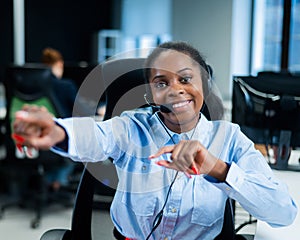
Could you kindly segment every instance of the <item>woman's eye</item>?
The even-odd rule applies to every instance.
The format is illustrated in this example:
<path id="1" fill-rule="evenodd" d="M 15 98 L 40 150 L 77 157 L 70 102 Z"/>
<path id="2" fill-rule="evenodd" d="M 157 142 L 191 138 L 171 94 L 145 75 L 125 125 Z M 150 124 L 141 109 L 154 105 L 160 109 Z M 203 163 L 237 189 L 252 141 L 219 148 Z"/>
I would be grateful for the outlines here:
<path id="1" fill-rule="evenodd" d="M 190 82 L 192 78 L 193 77 L 187 76 L 186 77 L 182 77 L 181 82 L 186 83 Z"/>
<path id="2" fill-rule="evenodd" d="M 158 88 L 162 88 L 166 86 L 167 84 L 164 82 L 157 82 L 159 83 L 155 83 L 155 87 Z"/>

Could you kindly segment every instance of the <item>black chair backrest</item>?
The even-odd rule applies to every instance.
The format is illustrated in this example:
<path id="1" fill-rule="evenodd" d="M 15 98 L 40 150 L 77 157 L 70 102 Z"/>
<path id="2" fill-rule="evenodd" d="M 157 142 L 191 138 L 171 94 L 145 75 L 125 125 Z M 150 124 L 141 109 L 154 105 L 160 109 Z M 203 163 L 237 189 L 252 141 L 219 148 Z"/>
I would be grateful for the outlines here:
<path id="1" fill-rule="evenodd" d="M 15 146 L 11 138 L 11 123 L 14 117 L 14 112 L 20 109 L 24 104 L 31 104 L 42 105 L 48 108 L 50 112 L 57 117 L 64 117 L 64 113 L 60 104 L 55 97 L 55 93 L 52 88 L 52 84 L 53 76 L 50 69 L 44 65 L 40 64 L 26 64 L 22 66 L 10 66 L 7 68 L 6 77 L 4 81 L 6 100 L 6 114 L 5 121 L 8 155 L 9 159 L 15 159 Z M 60 161 L 58 160 L 63 158 L 50 151 L 40 151 L 39 160 L 44 162 L 54 160 Z"/>
<path id="2" fill-rule="evenodd" d="M 235 240 L 236 238 L 235 226 L 234 221 L 234 212 L 233 208 L 232 201 L 229 197 L 226 202 L 226 204 L 224 214 L 224 220 L 221 232 L 214 240 Z"/>
<path id="3" fill-rule="evenodd" d="M 25 102 L 29 103 L 37 101 L 42 98 L 47 98 L 49 102 L 54 109 L 54 114 L 58 117 L 64 117 L 65 115 L 63 109 L 57 99 L 53 90 L 52 85 L 53 76 L 50 68 L 44 65 L 40 64 L 26 64 L 22 66 L 8 66 L 7 71 L 6 77 L 4 83 L 6 90 L 8 105 L 10 106 L 11 101 L 14 96 Z"/>
<path id="4" fill-rule="evenodd" d="M 146 104 L 143 96 L 145 92 L 145 83 L 143 69 L 144 58 L 130 58 L 128 59 L 124 59 L 109 61 L 103 65 L 102 72 L 102 79 L 105 83 L 106 110 L 105 114 L 104 119 L 108 119 L 114 116 L 120 115 L 124 110 L 128 110 L 136 108 L 141 107 Z"/>

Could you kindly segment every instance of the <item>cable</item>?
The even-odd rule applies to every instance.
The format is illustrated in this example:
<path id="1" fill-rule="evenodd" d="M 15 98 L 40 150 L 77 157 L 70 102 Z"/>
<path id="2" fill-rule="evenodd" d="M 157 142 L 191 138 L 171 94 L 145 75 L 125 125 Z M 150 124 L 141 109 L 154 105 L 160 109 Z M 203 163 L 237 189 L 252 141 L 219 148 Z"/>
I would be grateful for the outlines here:
<path id="1" fill-rule="evenodd" d="M 152 234 L 160 224 L 163 216 L 163 211 L 166 205 L 169 195 L 171 191 L 171 189 L 177 177 L 178 173 L 178 171 L 177 171 L 173 180 L 172 181 L 170 186 L 169 187 L 165 201 L 162 208 L 156 216 L 153 222 L 152 228 L 150 233 L 148 235 L 146 239 L 147 240 L 151 237 Z"/>
<path id="2" fill-rule="evenodd" d="M 169 187 L 165 201 L 162 208 L 155 217 L 152 226 L 152 228 L 146 239 L 147 240 L 150 238 L 153 233 L 157 228 L 160 224 L 163 216 L 164 207 L 165 209 L 171 190 L 173 185 L 178 175 L 179 171 L 176 171 L 176 173 L 173 180 L 172 181 Z M 173 143 L 174 144 L 176 144 L 173 138 L 166 127 L 163 123 L 157 113 L 156 116 L 163 127 L 165 131 L 166 131 Z M 195 132 L 196 127 L 199 121 L 201 115 L 199 115 L 199 118 L 197 123 L 190 138 L 191 140 Z"/>

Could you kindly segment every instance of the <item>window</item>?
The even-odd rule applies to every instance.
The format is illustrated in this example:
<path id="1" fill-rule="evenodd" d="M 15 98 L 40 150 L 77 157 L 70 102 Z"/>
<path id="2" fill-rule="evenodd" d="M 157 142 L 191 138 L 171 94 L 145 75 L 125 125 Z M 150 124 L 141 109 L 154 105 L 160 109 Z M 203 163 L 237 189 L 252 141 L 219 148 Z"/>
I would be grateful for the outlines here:
<path id="1" fill-rule="evenodd" d="M 289 53 L 289 70 L 293 72 L 296 71 L 300 71 L 300 20 L 300 0 L 294 0 L 292 1 L 291 22 L 290 42 Z"/>
<path id="2" fill-rule="evenodd" d="M 252 69 L 251 74 L 255 75 L 258 71 L 279 71 L 281 63 L 281 52 L 283 13 L 283 0 L 254 0 L 253 17 L 253 34 Z"/>
<path id="3" fill-rule="evenodd" d="M 284 71 L 288 70 L 293 72 L 300 71 L 300 0 L 253 0 L 253 29 L 252 50 L 251 73 L 252 75 L 256 75 L 260 71 Z"/>

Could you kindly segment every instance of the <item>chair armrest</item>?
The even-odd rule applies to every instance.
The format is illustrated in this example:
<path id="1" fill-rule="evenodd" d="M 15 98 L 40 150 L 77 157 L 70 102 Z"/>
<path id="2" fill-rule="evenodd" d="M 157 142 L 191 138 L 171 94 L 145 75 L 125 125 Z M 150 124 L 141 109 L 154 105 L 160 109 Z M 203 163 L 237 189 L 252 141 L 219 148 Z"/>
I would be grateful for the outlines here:
<path id="1" fill-rule="evenodd" d="M 71 231 L 67 229 L 52 229 L 47 231 L 41 236 L 40 240 L 71 240 Z"/>
<path id="2" fill-rule="evenodd" d="M 237 234 L 235 240 L 254 240 L 254 235 L 248 234 Z"/>

